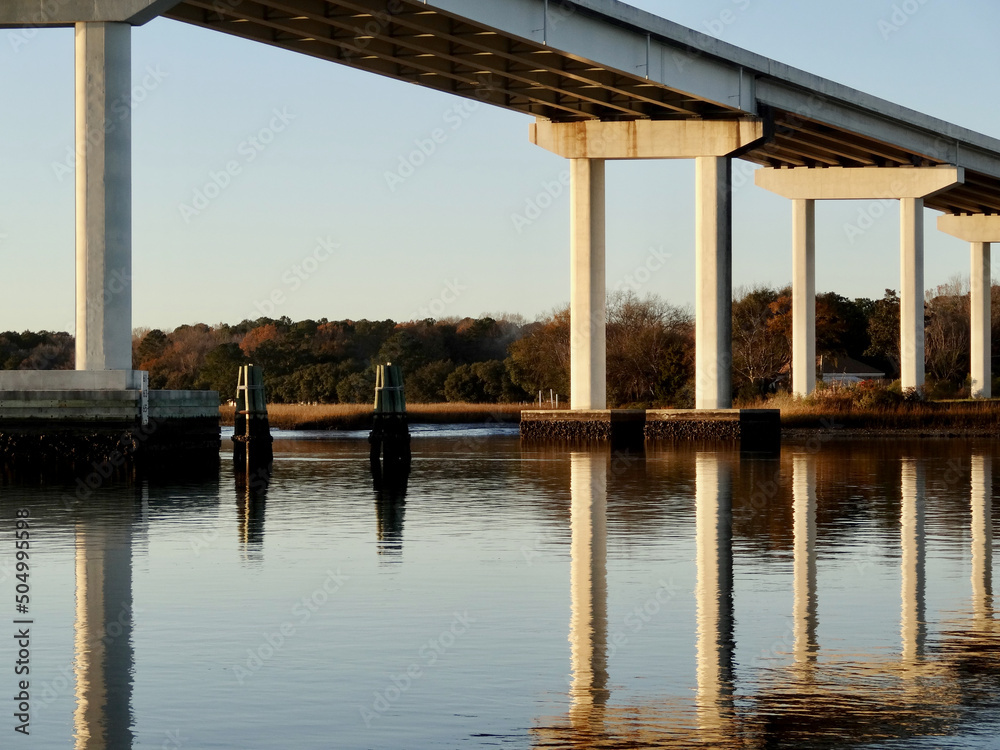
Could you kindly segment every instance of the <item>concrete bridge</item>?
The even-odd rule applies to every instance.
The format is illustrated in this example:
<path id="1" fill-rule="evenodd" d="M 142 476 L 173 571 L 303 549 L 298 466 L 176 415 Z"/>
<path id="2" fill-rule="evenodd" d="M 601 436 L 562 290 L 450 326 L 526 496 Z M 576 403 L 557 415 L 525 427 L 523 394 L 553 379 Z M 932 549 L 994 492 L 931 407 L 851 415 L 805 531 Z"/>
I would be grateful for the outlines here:
<path id="1" fill-rule="evenodd" d="M 923 295 L 923 207 L 940 210 L 939 229 L 971 243 L 972 394 L 990 397 L 990 243 L 1000 240 L 1000 142 L 760 56 L 612 0 L 69 0 L 7 0 L 0 5 L 0 27 L 72 26 L 76 27 L 77 247 L 76 363 L 92 388 L 96 377 L 111 391 L 135 380 L 131 358 L 131 131 L 128 115 L 111 108 L 130 92 L 131 29 L 160 15 L 534 116 L 529 132 L 531 142 L 571 160 L 571 403 L 574 410 L 606 409 L 605 282 L 605 161 L 631 159 L 693 159 L 696 164 L 696 407 L 703 410 L 731 406 L 732 159 L 739 158 L 761 165 L 756 183 L 792 201 L 793 313 L 793 391 L 804 396 L 815 388 L 815 201 L 884 198 L 900 201 L 901 370 L 903 388 L 919 388 L 924 382 Z"/>

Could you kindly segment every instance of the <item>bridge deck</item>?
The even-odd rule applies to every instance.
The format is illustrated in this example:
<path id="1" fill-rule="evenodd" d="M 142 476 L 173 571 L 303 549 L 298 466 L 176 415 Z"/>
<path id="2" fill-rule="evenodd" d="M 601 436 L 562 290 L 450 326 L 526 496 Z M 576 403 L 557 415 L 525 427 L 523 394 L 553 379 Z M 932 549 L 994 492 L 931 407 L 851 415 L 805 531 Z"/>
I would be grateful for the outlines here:
<path id="1" fill-rule="evenodd" d="M 166 12 L 167 17 L 554 121 L 661 119 L 734 119 L 759 116 L 770 134 L 766 142 L 740 157 L 770 167 L 895 167 L 953 165 L 966 168 L 966 183 L 927 199 L 926 206 L 947 213 L 1000 213 L 1000 141 L 899 106 L 781 64 L 613 0 L 471 2 L 464 0 L 281 0 L 185 0 Z"/>

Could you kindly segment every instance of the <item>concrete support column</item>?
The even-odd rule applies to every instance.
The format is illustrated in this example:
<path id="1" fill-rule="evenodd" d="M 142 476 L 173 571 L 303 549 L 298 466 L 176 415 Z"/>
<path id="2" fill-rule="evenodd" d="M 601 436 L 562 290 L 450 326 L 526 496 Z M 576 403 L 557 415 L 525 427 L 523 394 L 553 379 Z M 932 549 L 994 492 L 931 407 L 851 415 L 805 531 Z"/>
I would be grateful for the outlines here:
<path id="1" fill-rule="evenodd" d="M 793 343 L 792 368 L 793 394 L 802 397 L 810 395 L 814 391 L 816 382 L 815 265 L 815 200 L 796 199 L 792 201 L 793 211 L 792 309 L 793 317 L 792 333 Z"/>
<path id="2" fill-rule="evenodd" d="M 77 23 L 75 28 L 76 60 L 76 370 L 130 370 L 132 366 L 131 341 L 131 108 L 131 26 L 123 23 Z"/>
<path id="3" fill-rule="evenodd" d="M 731 159 L 727 157 L 696 157 L 696 383 L 695 406 L 699 409 L 731 408 L 732 325 L 731 320 L 732 292 L 731 269 L 732 252 L 731 209 Z"/>
<path id="4" fill-rule="evenodd" d="M 991 369 L 991 244 L 986 242 L 972 242 L 971 247 L 971 274 L 970 295 L 971 317 L 971 394 L 973 398 L 990 398 L 992 374 Z"/>
<path id="5" fill-rule="evenodd" d="M 924 387 L 924 265 L 923 198 L 902 198 L 900 202 L 901 232 L 901 273 L 900 318 L 901 385 L 903 389 Z"/>
<path id="6" fill-rule="evenodd" d="M 606 409 L 606 296 L 605 263 L 605 166 L 603 159 L 570 159 L 571 223 L 571 395 L 571 408 L 575 410 Z"/>

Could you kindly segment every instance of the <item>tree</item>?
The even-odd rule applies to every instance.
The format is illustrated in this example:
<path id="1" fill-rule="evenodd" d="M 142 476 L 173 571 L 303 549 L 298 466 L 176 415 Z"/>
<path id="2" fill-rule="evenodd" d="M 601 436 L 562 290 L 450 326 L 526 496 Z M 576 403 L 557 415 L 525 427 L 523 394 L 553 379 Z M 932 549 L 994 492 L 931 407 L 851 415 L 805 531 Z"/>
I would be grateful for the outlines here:
<path id="1" fill-rule="evenodd" d="M 299 368 L 286 377 L 285 392 L 287 400 L 302 403 L 336 403 L 338 399 L 337 387 L 338 383 L 338 374 L 336 366 L 331 363 L 322 363 Z"/>
<path id="2" fill-rule="evenodd" d="M 194 385 L 197 389 L 214 390 L 218 391 L 223 402 L 235 399 L 239 368 L 246 360 L 239 346 L 234 343 L 226 343 L 218 346 L 207 354 Z"/>
<path id="3" fill-rule="evenodd" d="M 402 366 L 404 370 L 413 372 L 433 361 L 447 358 L 447 352 L 441 339 L 441 332 L 434 327 L 421 323 L 413 326 L 400 326 L 398 331 L 386 340 L 379 349 L 375 359 L 379 363 L 391 363 Z"/>
<path id="4" fill-rule="evenodd" d="M 971 325 L 968 287 L 959 279 L 954 279 L 947 284 L 938 287 L 933 294 L 928 294 L 927 319 L 925 330 L 925 351 L 927 374 L 935 380 L 948 382 L 956 389 L 960 388 L 970 371 Z"/>
<path id="5" fill-rule="evenodd" d="M 790 364 L 791 356 L 789 316 L 784 309 L 789 290 L 776 290 L 763 286 L 756 286 L 751 288 L 739 290 L 732 306 L 732 364 L 733 384 L 736 391 L 745 397 L 764 395 L 774 384 L 780 375 Z"/>
<path id="6" fill-rule="evenodd" d="M 149 370 L 152 362 L 163 355 L 169 343 L 167 335 L 161 329 L 152 329 L 145 334 L 141 340 L 135 352 L 134 358 L 137 368 L 141 370 Z"/>
<path id="7" fill-rule="evenodd" d="M 608 402 L 615 405 L 651 406 L 655 404 L 676 403 L 685 397 L 681 394 L 693 376 L 693 356 L 684 355 L 693 351 L 693 321 L 689 312 L 670 305 L 655 297 L 639 298 L 633 291 L 612 293 L 608 300 L 607 352 Z"/>
<path id="8" fill-rule="evenodd" d="M 481 379 L 473 370 L 471 365 L 466 364 L 457 366 L 447 377 L 444 386 L 445 396 L 449 402 L 481 403 L 487 400 Z"/>
<path id="9" fill-rule="evenodd" d="M 407 401 L 415 403 L 432 403 L 446 401 L 445 390 L 445 382 L 447 377 L 455 368 L 455 364 L 450 360 L 437 360 L 421 367 L 411 374 L 404 373 L 404 378 Z"/>
<path id="10" fill-rule="evenodd" d="M 547 393 L 550 388 L 563 395 L 569 395 L 570 333 L 570 313 L 568 307 L 553 312 L 545 320 L 523 327 L 524 336 L 510 344 L 505 365 L 513 383 L 528 393 L 533 394 L 540 390 Z"/>
<path id="11" fill-rule="evenodd" d="M 894 378 L 899 377 L 900 365 L 900 300 L 894 289 L 886 289 L 883 298 L 873 303 L 868 323 L 868 331 L 871 343 L 864 356 L 877 359 L 879 364 L 885 366 L 887 375 Z"/>
<path id="12" fill-rule="evenodd" d="M 338 382 L 336 390 L 338 399 L 341 403 L 374 403 L 375 374 L 369 369 L 363 372 L 359 372 L 349 375 Z"/>
<path id="13" fill-rule="evenodd" d="M 270 323 L 256 327 L 249 331 L 243 339 L 240 345 L 241 349 L 247 357 L 253 357 L 263 343 L 278 341 L 281 337 L 276 324 Z"/>

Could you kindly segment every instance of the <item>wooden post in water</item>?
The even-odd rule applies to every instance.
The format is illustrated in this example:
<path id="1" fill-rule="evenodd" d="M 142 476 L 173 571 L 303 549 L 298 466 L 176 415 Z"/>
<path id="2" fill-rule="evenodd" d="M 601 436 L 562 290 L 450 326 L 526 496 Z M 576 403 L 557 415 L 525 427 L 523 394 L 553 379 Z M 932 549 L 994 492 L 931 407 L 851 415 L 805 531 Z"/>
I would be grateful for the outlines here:
<path id="1" fill-rule="evenodd" d="M 236 398 L 235 425 L 233 438 L 234 448 L 234 462 L 238 468 L 246 467 L 248 471 L 253 467 L 270 464 L 273 458 L 272 439 L 270 435 L 265 392 L 263 382 L 262 368 L 252 365 L 240 366 Z"/>
<path id="2" fill-rule="evenodd" d="M 388 364 L 377 366 L 372 430 L 369 439 L 373 464 L 379 461 L 380 454 L 385 464 L 384 470 L 389 471 L 391 466 L 405 466 L 408 471 L 411 456 L 401 367 Z"/>

